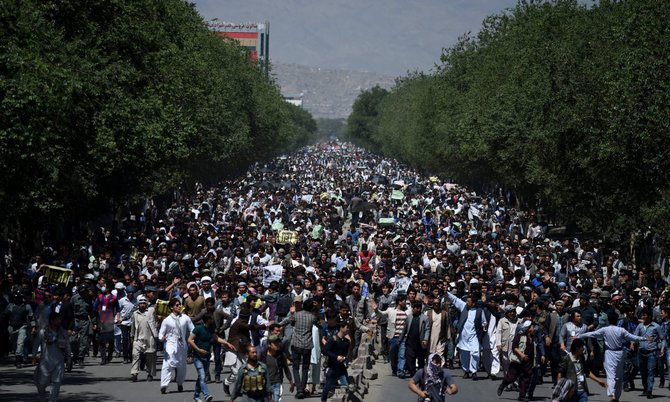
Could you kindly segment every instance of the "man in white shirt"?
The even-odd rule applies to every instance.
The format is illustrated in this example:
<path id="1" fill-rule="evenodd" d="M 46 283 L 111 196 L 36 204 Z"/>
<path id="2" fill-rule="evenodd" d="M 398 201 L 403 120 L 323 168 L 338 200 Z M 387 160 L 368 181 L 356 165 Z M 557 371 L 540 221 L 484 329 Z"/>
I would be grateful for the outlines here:
<path id="1" fill-rule="evenodd" d="M 173 299 L 167 304 L 172 313 L 162 321 L 159 333 L 159 339 L 165 343 L 165 351 L 161 373 L 161 393 L 165 394 L 171 379 L 172 371 L 176 369 L 176 380 L 179 392 L 183 391 L 183 384 L 186 378 L 187 364 L 187 341 L 188 337 L 194 328 L 192 321 L 187 315 L 181 313 L 182 307 L 181 302 L 177 299 Z"/>
<path id="2" fill-rule="evenodd" d="M 133 310 L 135 309 L 135 293 L 136 289 L 131 285 L 125 288 L 125 296 L 121 297 L 119 301 L 118 326 L 121 331 L 123 355 L 124 364 L 130 364 L 132 353 L 130 342 L 130 329 Z M 120 282 L 116 284 L 123 286 Z M 122 291 L 122 287 L 118 290 Z"/>

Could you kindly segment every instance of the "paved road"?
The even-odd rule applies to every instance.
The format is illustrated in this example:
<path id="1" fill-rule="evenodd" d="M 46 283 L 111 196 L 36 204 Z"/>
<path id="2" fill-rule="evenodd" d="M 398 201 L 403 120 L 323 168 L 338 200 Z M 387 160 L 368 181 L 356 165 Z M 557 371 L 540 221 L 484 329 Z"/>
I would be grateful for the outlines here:
<path id="1" fill-rule="evenodd" d="M 505 392 L 501 397 L 497 397 L 496 390 L 500 381 L 463 379 L 460 370 L 454 370 L 454 376 L 459 389 L 459 394 L 447 398 L 447 402 L 486 402 L 498 399 L 504 402 L 517 401 L 518 392 Z M 365 402 L 416 402 L 417 396 L 407 389 L 407 381 L 391 376 L 390 366 L 377 363 L 376 367 L 381 377 L 370 388 L 370 393 L 365 398 Z M 604 389 L 591 381 L 591 392 L 596 393 L 588 398 L 590 402 L 609 402 Z M 535 395 L 537 401 L 551 402 L 551 384 L 546 383 L 536 388 Z M 644 397 L 640 396 L 641 391 L 623 392 L 621 401 L 629 401 L 636 402 L 649 401 Z M 670 401 L 670 390 L 666 389 L 654 391 L 655 396 L 653 401 Z M 635 383 L 640 386 L 639 378 Z"/>
<path id="2" fill-rule="evenodd" d="M 139 381 L 135 383 L 130 381 L 130 365 L 119 363 L 123 359 L 115 358 L 110 364 L 100 367 L 98 359 L 89 359 L 84 369 L 74 368 L 72 372 L 66 374 L 61 390 L 61 401 L 68 402 L 90 402 L 139 401 L 148 402 L 152 401 L 171 402 L 192 402 L 195 384 L 196 372 L 191 364 L 188 368 L 187 380 L 184 385 L 184 392 L 178 393 L 176 383 L 171 383 L 165 395 L 160 394 L 160 367 L 161 361 L 159 352 L 159 359 L 156 379 L 150 383 L 143 381 L 146 377 L 144 373 L 140 374 Z M 14 402 L 37 401 L 36 389 L 32 381 L 32 377 L 34 368 L 28 367 L 18 370 L 8 361 L 0 362 L 0 402 Z M 223 391 L 222 384 L 209 383 L 210 391 L 215 397 L 214 401 L 230 401 Z M 281 402 L 296 402 L 292 395 L 288 395 L 288 383 L 284 388 L 285 395 Z M 319 400 L 320 395 L 303 400 L 315 402 Z"/>
<path id="3" fill-rule="evenodd" d="M 141 381 L 135 383 L 129 382 L 129 366 L 114 361 L 106 366 L 100 366 L 90 360 L 85 369 L 75 369 L 66 375 L 61 394 L 61 400 L 67 402 L 157 401 L 166 402 L 192 402 L 195 383 L 195 370 L 190 366 L 185 386 L 185 392 L 181 393 L 176 392 L 176 384 L 171 384 L 166 395 L 161 395 L 158 380 L 148 383 Z M 0 365 L 0 401 L 12 402 L 33 401 L 37 400 L 35 387 L 32 383 L 32 368 L 17 370 L 6 361 Z M 407 388 L 407 380 L 401 380 L 390 375 L 390 367 L 379 362 L 375 367 L 379 373 L 379 379 L 372 383 L 369 394 L 365 396 L 365 402 L 416 402 L 416 397 Z M 480 402 L 498 399 L 505 401 L 516 401 L 517 393 L 504 393 L 500 399 L 494 393 L 499 382 L 487 380 L 474 381 L 461 378 L 460 372 L 456 371 L 455 377 L 460 390 L 459 394 L 447 399 L 451 401 Z M 209 384 L 216 401 L 230 401 L 223 392 L 221 384 Z M 594 384 L 592 390 L 596 394 L 590 397 L 590 402 L 608 402 L 603 389 Z M 536 395 L 540 401 L 549 401 L 551 390 L 549 385 L 545 384 L 538 387 Z M 622 401 L 642 402 L 648 399 L 639 396 L 640 391 L 624 393 Z M 670 389 L 655 390 L 655 401 L 669 401 Z M 294 402 L 292 395 L 285 395 L 281 402 Z M 304 400 L 318 402 L 319 397 L 313 397 Z"/>

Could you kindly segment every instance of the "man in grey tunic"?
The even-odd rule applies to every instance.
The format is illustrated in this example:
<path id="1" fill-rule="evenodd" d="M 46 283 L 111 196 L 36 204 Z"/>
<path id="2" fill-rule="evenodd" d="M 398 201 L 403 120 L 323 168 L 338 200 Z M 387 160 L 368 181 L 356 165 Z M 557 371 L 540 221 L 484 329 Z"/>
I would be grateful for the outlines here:
<path id="1" fill-rule="evenodd" d="M 130 332 L 130 336 L 132 348 L 131 381 L 137 381 L 139 371 L 141 354 L 144 354 L 146 361 L 147 377 L 147 381 L 152 381 L 156 373 L 156 347 L 158 335 L 158 328 L 154 314 L 154 307 L 148 307 L 148 300 L 143 294 L 137 297 L 138 309 L 132 313 Z"/>
<path id="2" fill-rule="evenodd" d="M 618 401 L 621 395 L 622 391 L 624 364 L 624 348 L 627 342 L 638 342 L 648 340 L 647 338 L 633 335 L 623 328 L 616 326 L 618 320 L 618 316 L 615 312 L 608 313 L 608 321 L 609 325 L 595 331 L 584 333 L 573 338 L 581 339 L 590 337 L 597 338 L 603 338 L 606 347 L 605 358 L 605 369 L 607 377 L 607 395 L 614 401 Z"/>
<path id="3" fill-rule="evenodd" d="M 559 336 L 560 350 L 567 355 L 571 349 L 571 345 L 573 337 L 576 337 L 588 331 L 588 327 L 582 322 L 582 313 L 578 310 L 574 309 L 570 315 L 570 321 L 566 323 L 562 327 Z M 588 355 L 593 350 L 591 340 L 586 343 L 586 350 L 585 354 Z"/>
<path id="4" fill-rule="evenodd" d="M 41 350 L 40 362 L 35 374 L 35 380 L 40 401 L 47 401 L 46 388 L 51 383 L 51 390 L 48 399 L 49 402 L 54 402 L 58 400 L 60 388 L 63 379 L 65 366 L 65 362 L 71 358 L 71 352 L 69 338 L 67 333 L 61 326 L 61 320 L 60 313 L 50 313 L 48 326 L 40 330 Z"/>

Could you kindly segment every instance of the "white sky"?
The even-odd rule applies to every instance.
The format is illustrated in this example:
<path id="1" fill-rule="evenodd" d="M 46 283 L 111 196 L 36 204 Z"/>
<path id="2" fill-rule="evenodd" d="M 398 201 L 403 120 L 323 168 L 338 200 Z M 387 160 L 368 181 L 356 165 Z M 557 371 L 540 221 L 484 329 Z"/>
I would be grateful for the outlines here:
<path id="1" fill-rule="evenodd" d="M 207 20 L 214 18 L 231 22 L 270 22 L 270 57 L 273 62 L 292 63 L 325 68 L 368 71 L 396 76 L 403 75 L 410 70 L 428 71 L 438 62 L 442 48 L 452 46 L 461 35 L 469 31 L 477 33 L 485 16 L 498 13 L 516 4 L 516 0 L 195 0 L 195 5 L 202 16 Z"/>

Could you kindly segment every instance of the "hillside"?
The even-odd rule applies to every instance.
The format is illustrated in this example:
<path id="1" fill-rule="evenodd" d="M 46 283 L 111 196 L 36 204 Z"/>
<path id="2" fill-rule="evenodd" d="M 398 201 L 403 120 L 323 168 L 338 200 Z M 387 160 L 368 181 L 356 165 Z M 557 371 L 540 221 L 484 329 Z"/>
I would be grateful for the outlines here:
<path id="1" fill-rule="evenodd" d="M 394 77 L 370 72 L 335 70 L 291 64 L 272 63 L 272 74 L 281 88 L 283 93 L 288 94 L 304 93 L 304 108 L 310 112 L 317 118 L 346 118 L 350 113 L 353 102 L 360 92 L 377 85 L 388 89 L 394 84 Z"/>

